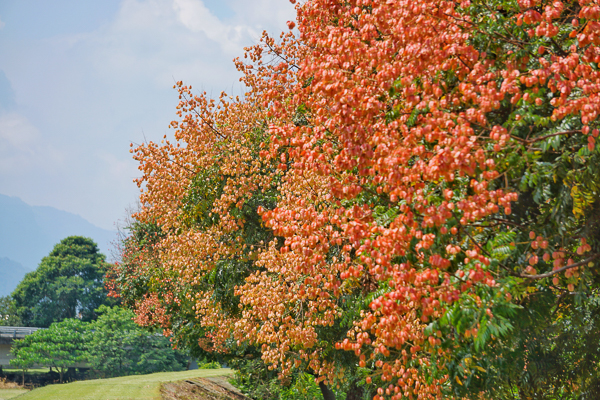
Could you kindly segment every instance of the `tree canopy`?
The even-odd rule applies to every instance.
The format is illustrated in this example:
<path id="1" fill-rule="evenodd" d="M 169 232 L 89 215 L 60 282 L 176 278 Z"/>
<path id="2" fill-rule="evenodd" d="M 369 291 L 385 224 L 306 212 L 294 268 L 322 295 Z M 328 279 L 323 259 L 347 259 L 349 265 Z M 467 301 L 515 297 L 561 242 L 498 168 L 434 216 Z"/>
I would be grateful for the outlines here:
<path id="1" fill-rule="evenodd" d="M 283 379 L 305 371 L 316 376 L 325 398 L 332 398 L 331 387 L 340 387 L 350 399 L 369 391 L 376 399 L 489 398 L 593 398 L 598 396 L 600 348 L 597 341 L 600 240 L 600 154 L 595 142 L 599 132 L 600 92 L 600 5 L 594 1 L 556 1 L 310 0 L 296 4 L 297 19 L 277 41 L 267 34 L 236 63 L 249 90 L 242 99 L 224 95 L 215 101 L 179 81 L 176 86 L 180 94 L 174 140 L 143 144 L 134 150 L 140 166 L 141 210 L 135 214 L 137 232 L 154 232 L 151 241 L 142 241 L 135 234 L 126 242 L 124 260 L 113 270 L 113 291 L 134 308 L 140 322 L 161 326 L 184 343 L 193 337 L 203 349 L 231 354 L 259 352 L 262 362 Z"/>
<path id="2" fill-rule="evenodd" d="M 169 339 L 141 327 L 133 321 L 134 312 L 118 307 L 108 307 L 103 305 L 95 311 L 100 315 L 96 321 L 86 322 L 73 318 L 69 318 L 59 322 L 52 323 L 48 329 L 40 329 L 14 342 L 11 351 L 15 357 L 10 361 L 12 366 L 25 370 L 35 366 L 44 366 L 57 369 L 62 383 L 66 371 L 71 367 L 84 366 L 91 369 L 90 376 L 108 377 L 169 371 L 179 371 L 185 369 L 188 359 L 186 354 L 172 348 Z"/>
<path id="3" fill-rule="evenodd" d="M 131 374 L 144 374 L 165 371 L 176 371 L 185 369 L 187 362 L 187 356 L 183 353 L 172 349 L 169 339 L 143 329 L 133 321 L 134 312 L 118 307 L 108 307 L 103 305 L 96 311 L 100 314 L 97 320 L 93 321 L 88 328 L 88 336 L 86 340 L 86 359 L 92 369 L 99 372 L 103 376 L 119 376 Z"/>
<path id="4" fill-rule="evenodd" d="M 10 296 L 2 296 L 0 299 L 0 326 L 20 326 L 21 322 L 16 313 L 16 309 L 15 304 L 13 300 Z"/>
<path id="5" fill-rule="evenodd" d="M 85 322 L 96 318 L 96 310 L 100 305 L 115 303 L 112 299 L 107 298 L 107 291 L 104 287 L 104 277 L 108 265 L 105 261 L 105 256 L 99 252 L 97 245 L 91 239 L 77 236 L 72 236 L 64 239 L 54 247 L 50 254 L 42 259 L 37 269 L 27 274 L 11 295 L 16 309 L 16 314 L 25 326 L 49 327 L 52 322 L 58 322 L 68 318 L 78 318 Z"/>
<path id="6" fill-rule="evenodd" d="M 40 329 L 22 339 L 14 341 L 11 351 L 15 357 L 10 361 L 11 365 L 24 369 L 26 369 L 36 365 L 56 368 L 59 373 L 60 382 L 62 383 L 64 375 L 68 368 L 72 367 L 76 364 L 85 360 L 86 356 L 86 333 L 87 325 L 83 322 L 77 319 L 66 319 L 58 323 L 54 323 L 47 329 Z"/>

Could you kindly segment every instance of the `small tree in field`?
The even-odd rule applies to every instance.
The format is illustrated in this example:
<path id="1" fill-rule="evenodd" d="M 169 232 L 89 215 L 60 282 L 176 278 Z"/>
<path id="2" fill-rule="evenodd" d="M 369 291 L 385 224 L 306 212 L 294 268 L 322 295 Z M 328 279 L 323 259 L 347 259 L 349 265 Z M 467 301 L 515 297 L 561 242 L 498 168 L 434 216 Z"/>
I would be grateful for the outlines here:
<path id="1" fill-rule="evenodd" d="M 64 374 L 70 366 L 71 367 L 78 363 L 86 360 L 86 334 L 87 324 L 77 319 L 67 319 L 61 322 L 52 324 L 48 329 L 40 329 L 20 340 L 15 340 L 11 351 L 14 357 L 9 363 L 19 368 L 25 369 L 35 365 L 54 368 L 59 372 L 61 384 L 63 381 Z"/>
<path id="2" fill-rule="evenodd" d="M 20 343 L 14 343 L 11 351 L 14 355 L 18 353 L 14 358 L 10 360 L 10 365 L 11 365 L 22 370 L 22 385 L 25 385 L 25 374 L 29 368 L 35 365 L 37 358 L 36 354 L 31 352 L 34 350 L 27 348 L 23 348 L 17 349 Z"/>

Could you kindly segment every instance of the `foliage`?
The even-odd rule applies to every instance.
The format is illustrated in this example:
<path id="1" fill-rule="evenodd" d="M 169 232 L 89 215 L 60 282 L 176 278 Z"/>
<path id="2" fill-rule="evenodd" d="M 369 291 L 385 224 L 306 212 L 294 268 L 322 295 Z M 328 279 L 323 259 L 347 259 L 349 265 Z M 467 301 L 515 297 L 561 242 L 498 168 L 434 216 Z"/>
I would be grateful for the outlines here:
<path id="1" fill-rule="evenodd" d="M 231 361 L 231 367 L 236 371 L 230 382 L 234 385 L 247 396 L 253 399 L 279 399 L 283 386 L 287 383 L 289 386 L 289 381 L 283 383 L 277 379 L 277 373 L 268 369 L 260 359 L 253 358 L 251 359 L 236 359 Z"/>
<path id="2" fill-rule="evenodd" d="M 209 361 L 211 362 L 204 362 L 199 364 L 198 367 L 200 369 L 217 369 L 221 368 L 221 366 L 218 362 L 214 361 Z"/>
<path id="3" fill-rule="evenodd" d="M 161 335 L 152 334 L 139 326 L 133 321 L 134 315 L 131 311 L 118 307 L 101 306 L 97 311 L 99 315 L 98 319 L 90 324 L 87 342 L 87 361 L 92 368 L 103 376 L 119 376 L 133 374 L 143 374 L 166 371 L 179 371 L 185 369 L 187 362 L 187 357 L 182 353 L 171 348 L 169 340 Z"/>
<path id="4" fill-rule="evenodd" d="M 232 365 L 235 370 L 235 374 L 231 381 L 236 387 L 243 391 L 245 395 L 253 399 L 275 399 L 288 400 L 315 399 L 321 397 L 321 391 L 313 376 L 306 373 L 293 374 L 282 380 L 277 379 L 277 373 L 269 370 L 260 359 L 250 359 L 246 358 L 233 360 Z M 336 398 L 341 399 L 345 398 L 343 392 L 338 392 Z"/>
<path id="5" fill-rule="evenodd" d="M 15 341 L 11 351 L 16 357 L 10 361 L 11 365 L 25 370 L 35 366 L 43 366 L 55 368 L 59 371 L 61 383 L 65 371 L 79 363 L 85 363 L 91 367 L 94 372 L 103 376 L 118 376 L 134 374 L 145 374 L 166 371 L 179 371 L 185 369 L 188 357 L 182 352 L 172 349 L 169 339 L 150 332 L 134 323 L 134 315 L 131 311 L 116 307 L 108 307 L 103 305 L 96 311 L 99 315 L 97 320 L 88 323 L 77 319 L 66 319 L 57 323 L 52 323 L 48 329 L 38 330 L 22 339 Z"/>
<path id="6" fill-rule="evenodd" d="M 45 366 L 57 369 L 60 376 L 60 382 L 62 383 L 64 374 L 68 368 L 74 366 L 75 364 L 85 360 L 86 356 L 86 346 L 85 333 L 87 324 L 77 319 L 66 319 L 58 323 L 54 323 L 47 329 L 38 330 L 22 339 L 15 340 L 11 349 L 14 359 L 10 360 L 11 365 L 24 369 L 30 368 L 34 365 Z"/>
<path id="7" fill-rule="evenodd" d="M 567 1 L 483 0 L 456 2 L 439 1 L 311 0 L 296 5 L 299 36 L 283 33 L 279 42 L 265 34 L 260 44 L 245 50 L 248 63 L 235 61 L 249 90 L 243 99 L 221 96 L 216 102 L 178 82 L 180 97 L 174 142 L 147 143 L 134 150 L 140 166 L 141 209 L 133 218 L 157 231 L 152 243 L 131 239 L 137 256 L 114 270 L 113 293 L 133 305 L 140 321 L 165 328 L 182 342 L 242 359 L 259 352 L 258 387 L 266 398 L 279 396 L 270 380 L 276 374 L 283 382 L 314 373 L 324 396 L 331 398 L 331 387 L 346 387 L 349 400 L 373 390 L 375 399 L 399 398 L 593 398 L 598 382 L 597 310 L 600 225 L 600 153 L 596 145 L 600 107 L 600 5 L 594 0 Z M 129 282 L 137 282 L 138 272 L 149 277 L 140 291 L 129 291 Z M 239 376 L 243 386 L 250 377 L 250 370 Z"/>
<path id="8" fill-rule="evenodd" d="M 16 313 L 15 303 L 10 296 L 2 296 L 0 299 L 0 326 L 19 326 L 22 324 L 19 318 Z"/>
<path id="9" fill-rule="evenodd" d="M 280 398 L 283 400 L 310 400 L 318 398 L 322 395 L 321 394 L 319 387 L 315 382 L 314 377 L 308 374 L 303 373 L 295 381 L 294 385 L 288 388 L 282 392 Z"/>
<path id="10" fill-rule="evenodd" d="M 105 256 L 99 253 L 97 246 L 91 239 L 77 236 L 72 236 L 64 239 L 54 247 L 48 256 L 44 257 L 35 271 L 28 273 L 13 292 L 11 296 L 14 301 L 17 315 L 25 326 L 49 327 L 53 322 L 58 322 L 68 318 L 77 318 L 83 321 L 89 321 L 96 318 L 96 309 L 103 304 L 114 304 L 114 300 L 107 298 L 107 292 L 103 281 L 108 265 L 105 261 Z"/>

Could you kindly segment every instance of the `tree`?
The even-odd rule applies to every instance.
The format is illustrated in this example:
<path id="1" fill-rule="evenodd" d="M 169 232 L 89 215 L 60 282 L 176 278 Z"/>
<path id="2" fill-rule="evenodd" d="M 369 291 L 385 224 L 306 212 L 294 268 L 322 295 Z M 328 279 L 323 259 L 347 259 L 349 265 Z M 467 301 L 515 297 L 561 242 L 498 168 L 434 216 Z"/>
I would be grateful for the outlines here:
<path id="1" fill-rule="evenodd" d="M 339 385 L 363 386 L 376 392 L 376 398 L 544 398 L 593 396 L 600 374 L 593 330 L 598 291 L 600 156 L 597 148 L 600 75 L 599 5 L 594 2 L 471 1 L 462 3 L 429 1 L 313 0 L 297 5 L 299 37 L 284 33 L 279 43 L 267 36 L 245 54 L 251 64 L 237 63 L 250 90 L 244 99 L 210 100 L 178 82 L 181 99 L 174 143 L 146 143 L 135 150 L 143 175 L 140 180 L 142 209 L 135 217 L 141 224 L 155 223 L 161 234 L 134 267 L 148 270 L 150 284 L 135 297 L 137 314 L 176 333 L 191 324 L 200 342 L 215 350 L 233 352 L 237 348 L 260 348 L 261 360 L 283 378 L 302 370 L 312 373 L 325 388 Z"/>
<path id="2" fill-rule="evenodd" d="M 64 374 L 68 368 L 86 359 L 86 341 L 85 339 L 87 324 L 77 319 L 66 319 L 58 323 L 54 323 L 47 329 L 40 329 L 22 339 L 15 340 L 11 349 L 14 358 L 9 362 L 13 365 L 24 369 L 36 365 L 56 368 L 60 375 L 60 381 L 62 384 Z"/>
<path id="3" fill-rule="evenodd" d="M 85 322 L 96 318 L 95 310 L 101 305 L 115 303 L 107 295 L 103 280 L 108 265 L 105 261 L 105 256 L 99 253 L 97 246 L 91 239 L 76 236 L 72 236 L 64 239 L 56 245 L 49 255 L 43 258 L 36 270 L 27 274 L 17 287 L 12 294 L 16 308 L 16 313 L 25 326 L 49 327 L 52 322 L 57 322 L 67 318 L 78 318 Z"/>
<path id="4" fill-rule="evenodd" d="M 97 311 L 99 318 L 89 323 L 76 319 L 66 319 L 57 323 L 52 323 L 48 329 L 40 329 L 22 339 L 15 341 L 11 351 L 15 357 L 10 362 L 14 366 L 25 370 L 34 366 L 45 366 L 58 369 L 61 383 L 67 370 L 79 363 L 86 363 L 104 376 L 120 376 L 134 374 L 144 374 L 156 372 L 184 370 L 188 357 L 182 352 L 172 349 L 169 339 L 142 328 L 133 321 L 134 314 L 130 311 L 117 307 L 109 307 L 102 305 Z"/>
<path id="5" fill-rule="evenodd" d="M 22 370 L 22 385 L 25 386 L 25 374 L 28 369 L 34 366 L 37 359 L 37 356 L 34 349 L 20 349 L 20 353 L 18 357 L 13 358 L 10 362 L 11 365 Z M 16 344 L 14 344 L 15 347 L 11 348 L 11 353 L 15 354 L 17 350 Z"/>
<path id="6" fill-rule="evenodd" d="M 21 322 L 16 313 L 16 308 L 14 302 L 10 296 L 4 296 L 0 298 L 0 326 L 20 326 Z"/>
<path id="7" fill-rule="evenodd" d="M 182 370 L 186 367 L 187 358 L 184 354 L 171 348 L 169 340 L 161 335 L 152 334 L 139 326 L 133 321 L 134 313 L 119 307 L 113 307 L 101 306 L 97 311 L 99 315 L 98 319 L 90 324 L 90 328 L 87 347 L 87 359 L 92 368 L 100 372 L 105 376 L 119 376 L 133 374 L 141 374 L 166 371 L 177 371 Z"/>

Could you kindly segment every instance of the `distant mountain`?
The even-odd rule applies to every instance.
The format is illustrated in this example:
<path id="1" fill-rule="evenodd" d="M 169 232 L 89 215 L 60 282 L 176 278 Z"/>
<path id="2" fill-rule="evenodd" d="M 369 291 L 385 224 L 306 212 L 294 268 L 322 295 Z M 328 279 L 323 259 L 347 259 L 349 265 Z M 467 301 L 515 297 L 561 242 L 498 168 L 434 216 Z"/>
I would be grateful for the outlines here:
<path id="1" fill-rule="evenodd" d="M 30 206 L 17 197 L 4 196 L 0 194 L 0 258 L 3 257 L 19 264 L 27 271 L 36 269 L 42 258 L 48 255 L 55 245 L 67 236 L 76 235 L 92 238 L 98 245 L 101 252 L 109 258 L 110 254 L 111 242 L 116 239 L 116 232 L 103 229 L 94 225 L 77 215 L 50 207 L 40 206 Z M 0 272 L 0 292 L 4 284 L 4 267 Z"/>
<path id="2" fill-rule="evenodd" d="M 21 280 L 22 280 L 26 273 L 32 271 L 22 266 L 20 263 L 19 263 L 3 256 L 0 260 L 0 296 L 6 296 L 10 294 L 16 287 Z"/>

